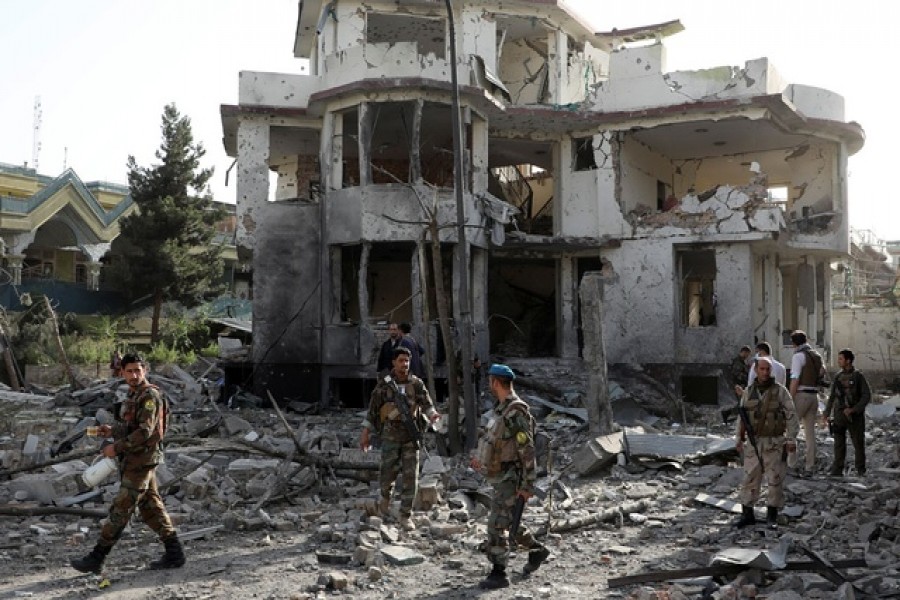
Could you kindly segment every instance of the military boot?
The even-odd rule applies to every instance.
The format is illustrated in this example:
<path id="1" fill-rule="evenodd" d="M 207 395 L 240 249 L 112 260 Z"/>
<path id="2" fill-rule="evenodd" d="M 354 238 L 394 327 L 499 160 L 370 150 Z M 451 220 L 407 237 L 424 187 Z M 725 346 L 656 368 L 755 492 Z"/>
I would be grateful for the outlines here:
<path id="1" fill-rule="evenodd" d="M 544 561 L 549 557 L 550 552 L 544 545 L 540 545 L 529 551 L 527 562 L 523 568 L 524 574 L 529 574 L 537 570 Z"/>
<path id="2" fill-rule="evenodd" d="M 111 550 L 111 546 L 102 546 L 98 543 L 89 554 L 79 559 L 72 559 L 70 562 L 71 566 L 82 573 L 100 573 L 104 560 Z"/>
<path id="3" fill-rule="evenodd" d="M 746 505 L 742 505 L 742 517 L 734 524 L 738 528 L 742 528 L 751 525 L 755 525 L 756 521 L 753 507 Z"/>
<path id="4" fill-rule="evenodd" d="M 386 517 L 389 515 L 390 507 L 390 497 L 381 497 L 377 507 L 378 513 L 381 517 Z"/>
<path id="5" fill-rule="evenodd" d="M 149 567 L 153 570 L 157 570 L 179 568 L 185 564 L 186 559 L 181 542 L 176 535 L 163 540 L 165 552 L 161 558 L 150 563 Z"/>
<path id="6" fill-rule="evenodd" d="M 510 581 L 506 573 L 505 567 L 494 563 L 492 572 L 478 585 L 481 589 L 497 589 L 509 587 Z"/>
<path id="7" fill-rule="evenodd" d="M 778 507 L 768 506 L 767 509 L 767 527 L 770 529 L 777 529 L 778 525 Z"/>

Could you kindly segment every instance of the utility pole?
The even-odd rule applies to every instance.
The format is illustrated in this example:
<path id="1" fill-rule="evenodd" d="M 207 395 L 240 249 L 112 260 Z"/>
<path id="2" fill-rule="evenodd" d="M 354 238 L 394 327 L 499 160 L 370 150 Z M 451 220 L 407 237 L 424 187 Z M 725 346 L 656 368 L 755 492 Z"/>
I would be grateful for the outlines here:
<path id="1" fill-rule="evenodd" d="M 42 122 L 42 109 L 40 96 L 36 96 L 34 103 L 33 130 L 32 166 L 36 173 L 39 169 L 39 154 L 41 149 L 40 134 L 40 130 Z"/>
<path id="2" fill-rule="evenodd" d="M 477 427 L 478 415 L 471 378 L 472 362 L 472 330 L 469 291 L 469 256 L 465 225 L 464 182 L 462 140 L 455 26 L 451 0 L 445 0 L 448 18 L 452 99 L 452 119 L 454 154 L 454 180 L 457 220 L 457 263 L 459 271 L 459 292 L 456 298 L 460 320 L 458 328 L 460 337 L 462 382 L 466 420 L 466 450 L 472 450 L 477 442 Z M 454 372 L 447 375 L 454 378 Z"/>

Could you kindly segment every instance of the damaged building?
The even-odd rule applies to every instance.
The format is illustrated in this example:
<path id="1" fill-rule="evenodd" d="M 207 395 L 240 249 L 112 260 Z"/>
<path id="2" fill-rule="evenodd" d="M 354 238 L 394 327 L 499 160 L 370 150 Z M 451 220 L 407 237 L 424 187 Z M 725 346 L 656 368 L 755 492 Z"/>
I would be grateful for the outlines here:
<path id="1" fill-rule="evenodd" d="M 715 403 L 727 391 L 722 370 L 740 345 L 767 339 L 782 362 L 790 358 L 789 331 L 804 328 L 816 345 L 831 353 L 831 265 L 849 252 L 847 164 L 865 141 L 861 126 L 845 120 L 843 98 L 831 91 L 785 82 L 765 57 L 740 66 L 668 73 L 664 39 L 683 30 L 679 21 L 598 33 L 560 1 L 454 2 L 455 49 L 451 47 L 444 3 L 425 0 L 394 1 L 301 0 L 294 45 L 298 73 L 240 72 L 238 104 L 221 106 L 226 151 L 236 158 L 239 253 L 253 259 L 253 385 L 310 400 L 360 402 L 390 321 L 408 321 L 442 376 L 436 317 L 440 283 L 458 318 L 454 297 L 466 281 L 477 355 L 510 358 L 553 358 L 576 367 L 582 351 L 578 288 L 586 271 L 603 274 L 603 327 L 608 363 L 641 364 L 690 401 Z M 451 69 L 456 69 L 461 108 L 464 241 L 456 233 Z M 432 232 L 437 232 L 445 271 L 433 280 Z M 470 264 L 457 264 L 452 250 L 461 241 L 469 246 Z"/>

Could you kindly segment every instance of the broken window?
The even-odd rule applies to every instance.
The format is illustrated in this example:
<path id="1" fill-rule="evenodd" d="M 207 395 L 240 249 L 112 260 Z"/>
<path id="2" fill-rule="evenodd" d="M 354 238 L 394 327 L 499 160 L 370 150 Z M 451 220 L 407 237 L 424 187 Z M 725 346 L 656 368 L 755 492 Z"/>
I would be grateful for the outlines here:
<path id="1" fill-rule="evenodd" d="M 367 44 L 381 44 L 414 43 L 417 48 L 417 53 L 423 56 L 431 54 L 438 58 L 445 58 L 446 37 L 445 28 L 445 20 L 441 18 L 430 18 L 393 13 L 389 14 L 369 13 L 367 17 L 366 40 Z"/>
<path id="2" fill-rule="evenodd" d="M 680 277 L 680 294 L 682 306 L 682 325 L 688 327 L 701 327 L 712 326 L 716 324 L 716 309 L 717 301 L 715 289 L 716 273 L 715 250 L 686 250 L 678 252 L 678 258 Z"/>
<path id="3" fill-rule="evenodd" d="M 501 138 L 490 138 L 489 143 L 489 155 L 488 159 L 490 171 L 488 190 L 491 194 L 511 204 L 520 210 L 521 214 L 517 218 L 517 227 L 523 231 L 541 235 L 553 235 L 553 216 L 554 176 L 552 159 L 553 149 L 550 143 L 536 141 Z"/>
<path id="4" fill-rule="evenodd" d="M 423 106 L 422 111 L 418 150 L 418 154 L 421 167 L 421 177 L 426 183 L 439 187 L 454 188 L 454 151 L 452 127 L 452 113 L 449 105 L 426 102 Z M 464 146 L 468 149 L 469 134 L 464 141 Z M 464 157 L 470 156 L 469 152 L 464 153 Z M 464 158 L 464 163 L 468 161 Z"/>
<path id="5" fill-rule="evenodd" d="M 369 104 L 367 114 L 370 120 L 371 140 L 363 139 L 364 147 L 367 146 L 370 159 L 371 179 L 373 184 L 410 183 L 411 173 L 410 146 L 413 138 L 415 102 L 387 102 Z"/>
<path id="6" fill-rule="evenodd" d="M 573 167 L 575 171 L 581 171 L 594 170 L 598 168 L 594 156 L 593 137 L 573 138 Z"/>

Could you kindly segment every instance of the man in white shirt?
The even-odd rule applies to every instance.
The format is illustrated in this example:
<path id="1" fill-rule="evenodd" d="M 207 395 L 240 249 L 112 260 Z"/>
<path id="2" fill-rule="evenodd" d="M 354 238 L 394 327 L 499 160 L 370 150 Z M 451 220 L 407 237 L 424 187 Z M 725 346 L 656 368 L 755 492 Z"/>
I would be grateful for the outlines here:
<path id="1" fill-rule="evenodd" d="M 789 389 L 794 400 L 797 417 L 803 426 L 805 441 L 805 471 L 812 473 L 815 469 L 816 442 L 815 433 L 815 425 L 818 412 L 818 385 L 819 375 L 816 371 L 813 361 L 808 360 L 807 354 L 814 352 L 809 343 L 805 332 L 796 329 L 791 336 L 791 340 L 795 348 L 791 363 Z"/>
<path id="2" fill-rule="evenodd" d="M 772 365 L 772 378 L 782 385 L 787 386 L 786 377 L 786 369 L 784 365 L 775 359 L 772 355 L 771 346 L 766 342 L 759 342 L 756 346 L 757 353 L 753 360 L 748 377 L 748 387 L 753 384 L 756 378 L 756 359 L 760 357 L 768 357 Z M 743 389 L 739 389 L 740 386 L 736 386 L 736 392 L 739 396 L 743 394 Z"/>

